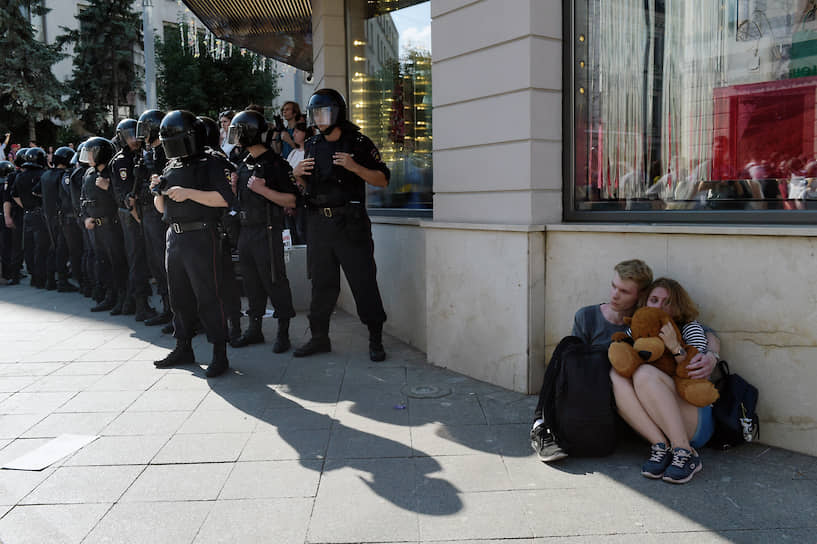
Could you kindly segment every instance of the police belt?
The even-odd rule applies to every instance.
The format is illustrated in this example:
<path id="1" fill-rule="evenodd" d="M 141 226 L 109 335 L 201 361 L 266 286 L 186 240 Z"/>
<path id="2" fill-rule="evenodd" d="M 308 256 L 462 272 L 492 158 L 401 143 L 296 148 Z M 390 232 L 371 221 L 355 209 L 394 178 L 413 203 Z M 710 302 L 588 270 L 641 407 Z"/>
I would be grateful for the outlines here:
<path id="1" fill-rule="evenodd" d="M 205 222 L 196 221 L 192 222 L 184 222 L 178 223 L 176 222 L 170 223 L 169 228 L 175 233 L 180 234 L 186 232 L 205 230 L 206 229 L 217 226 L 217 222 Z"/>
<path id="2" fill-rule="evenodd" d="M 95 218 L 91 218 L 95 225 L 100 226 L 110 224 L 118 224 L 118 218 L 101 217 Z"/>
<path id="3" fill-rule="evenodd" d="M 349 205 L 342 205 L 344 206 L 323 207 L 309 206 L 310 212 L 323 216 L 327 218 L 332 218 L 336 216 L 342 215 L 347 212 Z"/>
<path id="4" fill-rule="evenodd" d="M 41 214 L 42 212 L 42 208 L 38 206 L 34 208 L 28 209 L 25 210 L 25 214 Z"/>

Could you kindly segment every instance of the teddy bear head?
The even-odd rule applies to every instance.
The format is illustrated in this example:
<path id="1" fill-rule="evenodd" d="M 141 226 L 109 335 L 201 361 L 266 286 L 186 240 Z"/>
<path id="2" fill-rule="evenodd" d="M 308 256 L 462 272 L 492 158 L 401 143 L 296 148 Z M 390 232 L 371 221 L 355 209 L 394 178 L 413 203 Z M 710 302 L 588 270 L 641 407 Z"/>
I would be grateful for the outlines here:
<path id="1" fill-rule="evenodd" d="M 642 307 L 635 312 L 632 317 L 625 317 L 624 322 L 630 326 L 633 339 L 649 337 L 658 337 L 660 331 L 664 324 L 672 321 L 671 317 L 660 308 Z"/>

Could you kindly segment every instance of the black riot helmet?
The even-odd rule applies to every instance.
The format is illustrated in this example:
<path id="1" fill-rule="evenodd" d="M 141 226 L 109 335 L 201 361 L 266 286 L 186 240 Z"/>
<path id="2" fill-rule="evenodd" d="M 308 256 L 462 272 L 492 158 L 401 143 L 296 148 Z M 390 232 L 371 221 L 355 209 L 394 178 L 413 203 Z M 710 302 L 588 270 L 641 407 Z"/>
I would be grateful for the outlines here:
<path id="1" fill-rule="evenodd" d="M 167 113 L 160 125 L 159 137 L 168 159 L 190 157 L 200 155 L 204 152 L 205 144 L 205 128 L 203 123 L 197 119 L 193 113 L 183 110 L 175 110 Z"/>
<path id="2" fill-rule="evenodd" d="M 316 90 L 311 96 L 307 106 L 307 125 L 318 128 L 322 125 L 326 127 L 323 131 L 326 135 L 330 132 L 337 126 L 341 124 L 347 120 L 347 108 L 345 100 L 339 92 L 333 89 L 327 88 Z"/>
<path id="3" fill-rule="evenodd" d="M 137 139 L 143 140 L 148 143 L 152 143 L 159 138 L 159 130 L 161 122 L 165 114 L 161 111 L 156 109 L 150 109 L 142 113 L 139 118 L 137 123 L 136 134 Z"/>
<path id="4" fill-rule="evenodd" d="M 132 143 L 137 142 L 137 121 L 134 119 L 128 118 L 122 120 L 117 124 L 116 133 L 122 147 L 129 147 Z"/>
<path id="5" fill-rule="evenodd" d="M 62 146 L 55 150 L 53 154 L 52 160 L 54 167 L 59 166 L 68 167 L 76 154 L 71 148 L 66 146 Z"/>
<path id="6" fill-rule="evenodd" d="M 219 149 L 219 127 L 217 122 L 211 118 L 206 116 L 198 116 L 199 121 L 205 126 L 205 145 L 213 149 Z"/>
<path id="7" fill-rule="evenodd" d="M 15 154 L 14 163 L 17 168 L 22 168 L 24 162 L 26 162 L 26 154 L 29 148 L 19 148 Z"/>
<path id="8" fill-rule="evenodd" d="M 13 163 L 8 161 L 0 161 L 0 179 L 5 179 L 9 175 L 15 171 L 16 169 Z"/>
<path id="9" fill-rule="evenodd" d="M 230 145 L 238 145 L 245 148 L 251 146 L 261 144 L 263 135 L 268 129 L 266 121 L 262 114 L 253 110 L 246 110 L 237 114 L 232 118 L 227 135 L 227 140 Z"/>
<path id="10" fill-rule="evenodd" d="M 102 164 L 106 164 L 111 160 L 115 153 L 115 149 L 113 143 L 108 139 L 101 137 L 92 137 L 85 141 L 82 147 L 78 161 L 89 165 L 95 167 Z"/>
<path id="11" fill-rule="evenodd" d="M 24 167 L 44 169 L 48 164 L 46 151 L 39 147 L 28 148 L 26 152 L 24 161 L 22 165 Z"/>
<path id="12" fill-rule="evenodd" d="M 77 147 L 76 153 L 75 153 L 70 162 L 70 166 L 74 167 L 79 166 L 87 168 L 88 164 L 80 160 L 81 152 L 85 145 L 82 141 Z"/>

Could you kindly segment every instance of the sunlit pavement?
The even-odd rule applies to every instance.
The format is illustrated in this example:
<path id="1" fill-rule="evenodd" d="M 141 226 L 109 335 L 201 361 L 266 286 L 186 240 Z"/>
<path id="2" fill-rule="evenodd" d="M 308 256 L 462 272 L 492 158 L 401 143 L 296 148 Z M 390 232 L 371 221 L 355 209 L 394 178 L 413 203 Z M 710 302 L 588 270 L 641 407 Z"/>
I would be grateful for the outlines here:
<path id="1" fill-rule="evenodd" d="M 20 286 L 0 286 L 0 462 L 10 461 L 64 433 L 100 435 L 95 442 L 40 472 L 0 470 L 0 540 L 4 543 L 166 543 L 479 542 L 815 542 L 817 538 L 817 458 L 755 444 L 724 452 L 703 449 L 703 470 L 688 485 L 678 486 L 643 478 L 638 468 L 648 453 L 648 446 L 631 440 L 606 459 L 567 459 L 550 467 L 536 460 L 526 438 L 535 400 L 426 364 L 424 354 L 386 335 L 387 361 L 375 364 L 368 360 L 366 328 L 354 317 L 339 311 L 332 320 L 332 353 L 301 359 L 271 353 L 276 323 L 265 318 L 266 344 L 228 350 L 232 371 L 219 379 L 205 379 L 202 366 L 157 370 L 151 362 L 169 352 L 174 340 L 125 316 L 89 313 L 90 301 L 77 294 L 61 294 Z M 291 327 L 295 346 L 309 338 L 305 318 L 300 314 Z M 197 359 L 206 364 L 212 353 L 202 334 L 194 342 Z"/>

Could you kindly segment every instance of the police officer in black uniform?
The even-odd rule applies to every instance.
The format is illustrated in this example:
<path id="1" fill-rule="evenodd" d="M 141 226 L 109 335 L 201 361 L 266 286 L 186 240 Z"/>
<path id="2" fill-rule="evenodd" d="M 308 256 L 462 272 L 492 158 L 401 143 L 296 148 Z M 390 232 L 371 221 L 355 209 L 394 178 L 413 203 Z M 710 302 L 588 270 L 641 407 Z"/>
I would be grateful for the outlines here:
<path id="1" fill-rule="evenodd" d="M 25 149 L 22 165 L 22 171 L 16 175 L 12 189 L 12 197 L 25 211 L 23 223 L 24 233 L 23 243 L 26 266 L 31 276 L 30 283 L 32 287 L 56 289 L 56 284 L 46 286 L 47 259 L 49 249 L 51 245 L 42 210 L 42 199 L 40 194 L 34 191 L 47 164 L 46 152 L 41 148 L 36 147 Z"/>
<path id="2" fill-rule="evenodd" d="M 117 124 L 116 133 L 122 147 L 114 156 L 111 162 L 111 169 L 113 173 L 113 187 L 119 206 L 119 220 L 122 227 L 129 273 L 126 303 L 122 313 L 128 315 L 135 313 L 135 321 L 143 321 L 157 315 L 148 300 L 152 293 L 144 239 L 134 192 L 134 165 L 142 163 L 141 142 L 136 138 L 137 121 L 133 119 L 124 119 Z"/>
<path id="3" fill-rule="evenodd" d="M 233 251 L 237 248 L 240 225 L 238 212 L 235 208 L 235 200 L 229 208 L 224 209 L 221 218 L 220 232 L 222 240 L 222 292 L 228 323 L 228 339 L 232 346 L 241 336 L 241 307 L 240 290 L 235 272 L 233 260 Z M 231 189 L 235 195 L 235 189 L 236 169 L 219 146 L 219 126 L 214 120 L 204 115 L 197 118 L 204 124 L 206 137 L 205 146 L 205 152 L 212 157 L 221 162 L 225 170 L 225 176 L 229 176 L 231 180 Z"/>
<path id="4" fill-rule="evenodd" d="M 290 287 L 285 268 L 282 235 L 285 207 L 295 207 L 297 190 L 289 164 L 277 153 L 264 144 L 262 139 L 268 128 L 264 116 L 255 111 L 246 110 L 233 117 L 228 132 L 228 143 L 238 145 L 249 151 L 238 167 L 237 192 L 241 222 L 239 241 L 239 256 L 245 291 L 248 297 L 250 324 L 242 336 L 232 346 L 239 347 L 264 341 L 261 324 L 268 296 L 274 308 L 274 317 L 278 319 L 278 332 L 273 348 L 274 353 L 281 353 L 290 349 L 289 328 L 290 319 L 295 316 Z"/>
<path id="5" fill-rule="evenodd" d="M 369 330 L 369 352 L 371 361 L 383 361 L 386 356 L 382 341 L 382 330 L 386 317 L 377 283 L 371 225 L 365 206 L 366 184 L 378 187 L 386 187 L 391 174 L 371 140 L 362 134 L 357 126 L 348 121 L 346 103 L 341 94 L 333 89 L 320 89 L 311 96 L 307 109 L 309 125 L 318 127 L 320 133 L 305 142 L 305 159 L 296 166 L 294 174 L 300 186 L 304 187 L 308 216 L 309 241 L 307 246 L 309 269 L 312 281 L 312 295 L 309 318 L 312 337 L 306 344 L 296 349 L 293 356 L 300 357 L 332 350 L 328 334 L 330 317 L 340 292 L 340 267 L 343 268 L 355 300 L 359 317 Z"/>
<path id="6" fill-rule="evenodd" d="M 159 137 L 159 128 L 165 113 L 155 109 L 150 109 L 141 114 L 137 123 L 136 138 L 144 143 L 145 149 L 142 162 L 134 167 L 135 186 L 133 190 L 139 215 L 141 219 L 145 250 L 150 271 L 157 282 L 157 290 L 162 302 L 162 310 L 157 315 L 143 320 L 146 326 L 166 325 L 172 321 L 172 314 L 168 294 L 167 278 L 164 261 L 165 257 L 167 225 L 153 203 L 153 196 L 150 192 L 150 176 L 162 174 L 167 162 Z"/>
<path id="7" fill-rule="evenodd" d="M 163 213 L 169 227 L 167 235 L 166 266 L 176 342 L 176 347 L 167 357 L 154 363 L 157 368 L 195 363 L 192 340 L 196 323 L 200 320 L 213 347 L 213 358 L 206 372 L 207 377 L 215 377 L 225 372 L 230 366 L 226 355 L 227 325 L 221 293 L 221 242 L 217 227 L 222 211 L 232 203 L 233 194 L 221 163 L 205 153 L 205 130 L 203 124 L 189 111 L 176 110 L 168 113 L 161 122 L 160 138 L 169 162 L 162 177 L 153 175 L 151 182 L 152 189 L 160 193 L 154 199 L 155 207 Z"/>
<path id="8" fill-rule="evenodd" d="M 92 299 L 99 303 L 104 300 L 108 285 L 109 275 L 109 265 L 106 259 L 99 259 L 103 253 L 96 254 L 92 231 L 85 228 L 84 219 L 82 215 L 82 189 L 84 176 L 89 167 L 81 158 L 84 142 L 77 147 L 77 151 L 71 162 L 73 169 L 69 174 L 67 186 L 63 184 L 63 189 L 68 191 L 72 210 L 76 218 L 76 223 L 82 236 L 82 276 L 83 280 L 82 289 L 83 295 Z M 99 273 L 98 268 L 103 271 Z"/>
<path id="9" fill-rule="evenodd" d="M 96 254 L 104 254 L 110 267 L 109 278 L 110 284 L 103 301 L 91 308 L 91 312 L 110 311 L 111 315 L 121 315 L 126 296 L 128 269 L 124 248 L 124 242 L 118 214 L 119 205 L 113 190 L 111 180 L 113 175 L 108 163 L 114 155 L 114 145 L 107 139 L 100 137 L 92 137 L 86 141 L 81 151 L 80 161 L 90 165 L 83 178 L 81 194 L 81 215 L 86 229 L 93 231 L 92 236 Z M 102 264 L 97 256 L 98 275 L 103 273 Z"/>
<path id="10" fill-rule="evenodd" d="M 15 285 L 19 283 L 22 251 L 22 234 L 21 209 L 11 197 L 11 189 L 17 170 L 14 164 L 9 161 L 0 161 L 0 202 L 2 202 L 3 220 L 0 226 L 0 235 L 3 239 L 0 243 L 3 277 L 8 285 Z"/>
<path id="11" fill-rule="evenodd" d="M 69 252 L 61 218 L 63 192 L 61 188 L 68 166 L 75 153 L 71 148 L 63 146 L 59 148 L 53 153 L 52 160 L 53 166 L 41 174 L 39 185 L 39 191 L 42 196 L 43 211 L 46 224 L 50 234 L 51 245 L 48 256 L 47 267 L 47 285 L 54 282 L 54 275 L 57 275 L 56 287 L 59 292 L 77 292 L 79 288 L 68 280 L 68 272 Z M 72 267 L 80 268 L 79 262 L 73 260 Z"/>
<path id="12" fill-rule="evenodd" d="M 65 147 L 55 151 L 55 163 L 63 161 L 56 158 L 59 154 L 68 154 L 63 149 L 68 149 L 71 153 L 70 158 L 62 174 L 60 185 L 60 203 L 59 218 L 73 277 L 79 284 L 79 290 L 85 296 L 90 297 L 92 293 L 92 288 L 85 262 L 85 245 L 83 232 L 86 232 L 78 220 L 82 177 L 81 172 L 77 177 L 76 185 L 72 185 L 72 178 L 78 170 L 78 154 L 70 148 Z"/>

